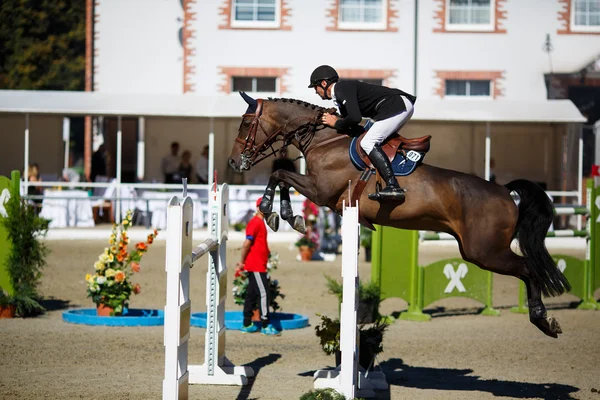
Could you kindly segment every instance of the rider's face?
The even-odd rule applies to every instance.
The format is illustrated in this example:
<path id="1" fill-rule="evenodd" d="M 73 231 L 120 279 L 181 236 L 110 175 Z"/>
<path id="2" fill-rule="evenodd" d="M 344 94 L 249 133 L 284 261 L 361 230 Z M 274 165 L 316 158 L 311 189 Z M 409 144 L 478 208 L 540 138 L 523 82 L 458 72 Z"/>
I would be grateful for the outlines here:
<path id="1" fill-rule="evenodd" d="M 327 92 L 326 94 L 325 88 L 327 85 L 328 84 L 324 81 L 322 81 L 318 84 L 320 85 L 315 86 L 315 91 L 317 95 L 318 95 L 324 100 L 328 99 Z"/>

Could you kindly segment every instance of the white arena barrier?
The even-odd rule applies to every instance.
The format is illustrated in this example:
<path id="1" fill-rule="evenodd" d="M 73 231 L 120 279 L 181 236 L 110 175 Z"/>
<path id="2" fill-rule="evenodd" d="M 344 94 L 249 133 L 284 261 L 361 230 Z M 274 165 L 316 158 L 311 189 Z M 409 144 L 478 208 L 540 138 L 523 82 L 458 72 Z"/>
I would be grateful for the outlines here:
<path id="1" fill-rule="evenodd" d="M 388 386 L 385 376 L 382 372 L 371 371 L 367 374 L 358 364 L 359 355 L 358 346 L 357 314 L 358 310 L 358 285 L 359 281 L 358 266 L 359 236 L 359 212 L 358 205 L 352 207 L 344 205 L 342 223 L 342 268 L 343 292 L 340 321 L 340 339 L 341 363 L 335 370 L 319 370 L 314 373 L 314 389 L 332 388 L 350 399 L 357 397 L 375 397 L 374 390 L 386 390 Z"/>
<path id="2" fill-rule="evenodd" d="M 225 304 L 227 289 L 226 246 L 228 235 L 228 186 L 224 183 L 219 190 L 215 183 L 215 189 L 209 193 L 209 230 L 211 237 L 192 250 L 193 208 L 193 200 L 186 194 L 185 182 L 183 198 L 174 197 L 170 200 L 167 212 L 166 255 L 167 289 L 164 316 L 165 374 L 163 382 L 163 400 L 188 400 L 188 384 L 246 385 L 248 377 L 255 376 L 252 368 L 243 366 L 239 367 L 233 365 L 225 355 Z M 201 365 L 188 365 L 188 342 L 190 334 L 191 302 L 189 297 L 190 281 L 190 268 L 204 255 L 208 255 L 208 266 L 206 288 L 207 326 L 205 337 L 205 362 Z"/>

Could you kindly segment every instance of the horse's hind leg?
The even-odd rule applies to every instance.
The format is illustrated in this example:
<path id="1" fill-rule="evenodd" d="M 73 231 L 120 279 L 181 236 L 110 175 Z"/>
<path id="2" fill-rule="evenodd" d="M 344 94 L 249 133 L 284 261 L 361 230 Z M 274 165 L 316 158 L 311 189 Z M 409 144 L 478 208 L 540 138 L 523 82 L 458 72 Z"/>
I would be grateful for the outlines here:
<path id="1" fill-rule="evenodd" d="M 459 241 L 461 253 L 464 259 L 477 265 L 483 269 L 504 275 L 514 276 L 520 279 L 525 283 L 527 290 L 529 302 L 529 313 L 530 321 L 544 333 L 549 336 L 556 338 L 562 333 L 559 323 L 554 317 L 548 317 L 541 296 L 541 291 L 537 285 L 533 283 L 526 265 L 524 257 L 518 255 L 513 252 L 508 245 L 501 249 L 491 249 L 479 240 L 479 246 L 465 245 Z"/>

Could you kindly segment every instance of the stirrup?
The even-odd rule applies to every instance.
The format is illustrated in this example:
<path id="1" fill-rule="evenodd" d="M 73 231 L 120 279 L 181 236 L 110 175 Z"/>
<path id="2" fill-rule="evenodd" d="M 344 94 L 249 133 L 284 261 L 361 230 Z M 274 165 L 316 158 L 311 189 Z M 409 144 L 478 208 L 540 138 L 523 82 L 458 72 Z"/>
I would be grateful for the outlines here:
<path id="1" fill-rule="evenodd" d="M 398 186 L 388 186 L 381 191 L 379 185 L 376 185 L 376 192 L 368 195 L 368 199 L 376 201 L 383 201 L 404 202 L 405 198 L 405 190 Z"/>

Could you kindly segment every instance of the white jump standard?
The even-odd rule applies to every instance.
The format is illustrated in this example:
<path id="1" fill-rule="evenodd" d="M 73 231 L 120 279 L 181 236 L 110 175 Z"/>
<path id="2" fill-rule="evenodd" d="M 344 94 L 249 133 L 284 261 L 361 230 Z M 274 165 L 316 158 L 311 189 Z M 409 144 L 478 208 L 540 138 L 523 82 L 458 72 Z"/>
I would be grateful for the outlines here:
<path id="1" fill-rule="evenodd" d="M 173 197 L 170 201 L 167 212 L 166 264 L 167 280 L 167 287 L 164 324 L 165 362 L 165 377 L 163 381 L 163 400 L 184 400 L 188 398 L 188 384 L 246 385 L 248 377 L 255 376 L 251 367 L 235 367 L 225 356 L 225 303 L 227 291 L 226 244 L 228 236 L 228 187 L 224 183 L 219 190 L 209 192 L 209 229 L 211 237 L 192 250 L 193 202 L 184 189 L 184 198 Z M 205 337 L 205 363 L 201 365 L 188 365 L 188 342 L 190 333 L 191 302 L 189 297 L 190 281 L 190 269 L 195 261 L 208 254 L 208 266 L 206 288 L 207 326 Z"/>
<path id="2" fill-rule="evenodd" d="M 332 388 L 350 399 L 357 397 L 375 397 L 374 390 L 386 390 L 388 386 L 385 376 L 382 372 L 369 371 L 367 375 L 358 365 L 359 355 L 358 351 L 359 345 L 359 339 L 357 327 L 358 299 L 358 286 L 359 282 L 358 267 L 359 219 L 359 207 L 349 207 L 343 206 L 342 232 L 342 280 L 343 287 L 340 322 L 340 338 L 341 364 L 334 370 L 319 370 L 314 373 L 314 389 Z"/>

